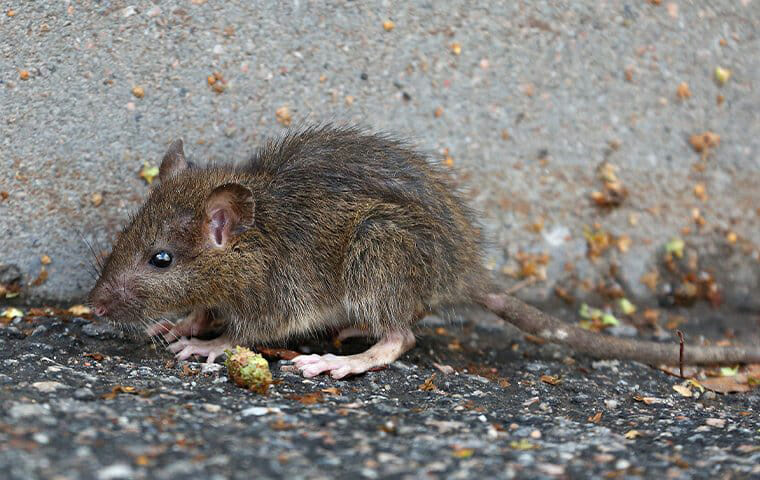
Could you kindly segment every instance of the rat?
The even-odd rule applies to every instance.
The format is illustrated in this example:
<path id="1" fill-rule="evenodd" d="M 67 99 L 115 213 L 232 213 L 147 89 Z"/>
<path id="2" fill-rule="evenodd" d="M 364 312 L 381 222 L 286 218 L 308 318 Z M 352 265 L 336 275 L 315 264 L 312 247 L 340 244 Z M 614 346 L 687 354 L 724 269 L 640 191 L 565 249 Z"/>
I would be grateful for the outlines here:
<path id="1" fill-rule="evenodd" d="M 245 165 L 195 166 L 186 160 L 182 140 L 173 141 L 163 158 L 157 179 L 143 204 L 117 238 L 89 298 L 95 314 L 123 326 L 140 328 L 149 335 L 162 335 L 179 360 L 196 355 L 212 362 L 232 346 L 271 344 L 331 330 L 339 331 L 338 339 L 360 335 L 377 341 L 364 352 L 352 355 L 314 354 L 297 356 L 292 360 L 306 378 L 325 373 L 339 379 L 391 363 L 415 345 L 414 324 L 427 314 L 456 304 L 477 303 L 525 332 L 599 358 L 629 359 L 651 364 L 760 362 L 760 346 L 689 347 L 679 356 L 679 344 L 617 338 L 572 326 L 500 291 L 483 264 L 484 241 L 475 215 L 465 202 L 449 172 L 406 143 L 388 135 L 370 133 L 357 127 L 322 125 L 291 132 L 262 146 Z M 169 317 L 190 313 L 175 323 Z M 216 338 L 204 338 L 217 331 Z"/>

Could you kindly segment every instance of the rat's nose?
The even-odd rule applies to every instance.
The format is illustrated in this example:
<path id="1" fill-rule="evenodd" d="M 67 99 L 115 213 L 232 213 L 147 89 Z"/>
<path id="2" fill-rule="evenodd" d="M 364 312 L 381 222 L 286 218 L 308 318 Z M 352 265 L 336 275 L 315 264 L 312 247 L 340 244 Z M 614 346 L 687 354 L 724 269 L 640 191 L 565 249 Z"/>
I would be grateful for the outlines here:
<path id="1" fill-rule="evenodd" d="M 93 310 L 96 315 L 100 317 L 103 317 L 107 315 L 108 311 L 106 307 L 102 305 L 96 305 Z"/>

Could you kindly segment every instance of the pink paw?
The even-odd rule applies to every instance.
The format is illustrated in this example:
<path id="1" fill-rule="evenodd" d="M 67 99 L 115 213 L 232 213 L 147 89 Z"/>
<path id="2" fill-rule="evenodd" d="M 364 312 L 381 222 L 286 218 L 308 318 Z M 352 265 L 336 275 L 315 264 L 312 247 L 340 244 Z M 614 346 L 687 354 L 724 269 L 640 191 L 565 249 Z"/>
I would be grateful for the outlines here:
<path id="1" fill-rule="evenodd" d="M 294 364 L 298 367 L 304 377 L 311 378 L 328 371 L 333 378 L 340 379 L 352 374 L 358 374 L 363 373 L 374 366 L 354 357 L 348 356 L 339 356 L 332 354 L 317 355 L 316 353 L 309 355 L 301 355 L 293 359 Z"/>
<path id="2" fill-rule="evenodd" d="M 211 340 L 201 340 L 194 338 L 183 337 L 166 347 L 175 354 L 178 360 L 185 360 L 194 355 L 202 357 L 206 357 L 206 363 L 213 363 L 216 358 L 224 354 L 224 350 L 234 348 L 226 337 L 222 336 Z"/>
<path id="3" fill-rule="evenodd" d="M 145 328 L 145 333 L 150 337 L 160 335 L 160 334 L 166 336 L 167 333 L 171 331 L 174 326 L 174 323 L 168 320 L 161 320 Z"/>

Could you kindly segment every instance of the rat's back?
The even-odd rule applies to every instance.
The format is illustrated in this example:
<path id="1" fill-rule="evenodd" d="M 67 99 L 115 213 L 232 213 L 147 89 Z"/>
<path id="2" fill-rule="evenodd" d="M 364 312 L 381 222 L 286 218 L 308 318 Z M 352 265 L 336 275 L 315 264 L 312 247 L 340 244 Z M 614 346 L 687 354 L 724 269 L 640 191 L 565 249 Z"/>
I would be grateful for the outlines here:
<path id="1" fill-rule="evenodd" d="M 257 207 L 257 216 L 265 225 L 274 226 L 272 233 L 281 242 L 277 255 L 285 255 L 303 271 L 296 273 L 288 266 L 282 276 L 306 275 L 313 288 L 314 299 L 340 303 L 348 312 L 352 324 L 367 326 L 378 333 L 411 323 L 424 313 L 435 309 L 445 303 L 466 301 L 484 289 L 485 279 L 482 263 L 480 232 L 469 209 L 464 204 L 448 172 L 402 142 L 385 135 L 369 134 L 358 129 L 323 126 L 289 134 L 280 140 L 270 142 L 253 157 L 246 170 L 265 181 L 267 187 Z"/>

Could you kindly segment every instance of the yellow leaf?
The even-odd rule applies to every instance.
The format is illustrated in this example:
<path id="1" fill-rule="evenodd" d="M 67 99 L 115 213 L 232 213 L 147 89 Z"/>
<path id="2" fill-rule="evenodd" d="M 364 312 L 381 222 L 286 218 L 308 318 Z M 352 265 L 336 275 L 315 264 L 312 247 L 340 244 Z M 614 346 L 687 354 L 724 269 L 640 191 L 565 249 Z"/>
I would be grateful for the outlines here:
<path id="1" fill-rule="evenodd" d="M 91 311 L 89 307 L 79 304 L 80 305 L 75 305 L 71 307 L 67 310 L 67 312 L 73 315 L 77 316 L 89 314 L 91 313 Z"/>
<path id="2" fill-rule="evenodd" d="M 720 85 L 724 85 L 731 77 L 731 71 L 722 67 L 718 66 L 715 70 L 715 76 L 716 80 Z"/>
<path id="3" fill-rule="evenodd" d="M 737 375 L 739 367 L 738 365 L 734 367 L 721 367 L 720 372 L 721 376 L 733 376 Z"/>
<path id="4" fill-rule="evenodd" d="M 526 439 L 520 439 L 522 440 L 510 442 L 510 448 L 517 450 L 529 450 L 538 448 L 538 446 L 532 443 Z"/>
<path id="5" fill-rule="evenodd" d="M 3 316 L 9 319 L 12 319 L 16 317 L 23 317 L 24 313 L 19 309 L 12 307 L 5 309 Z"/>
<path id="6" fill-rule="evenodd" d="M 641 434 L 639 431 L 635 430 L 631 430 L 627 432 L 624 435 L 626 439 L 634 439 L 642 435 Z"/>
<path id="7" fill-rule="evenodd" d="M 671 253 L 678 258 L 683 258 L 683 252 L 685 245 L 684 240 L 678 238 L 674 238 L 665 245 L 666 252 Z"/>
<path id="8" fill-rule="evenodd" d="M 458 448 L 458 449 L 453 450 L 452 455 L 457 458 L 468 458 L 472 456 L 474 452 L 474 450 L 470 448 Z"/>
<path id="9" fill-rule="evenodd" d="M 689 379 L 687 382 L 696 388 L 699 389 L 700 392 L 704 392 L 706 388 L 697 381 L 693 379 Z"/>
<path id="10" fill-rule="evenodd" d="M 621 298 L 619 301 L 619 306 L 622 312 L 626 315 L 630 315 L 636 312 L 636 306 L 630 302 L 627 298 Z"/>
<path id="11" fill-rule="evenodd" d="M 154 179 L 159 173 L 159 168 L 155 166 L 151 166 L 146 162 L 143 166 L 139 174 L 139 176 L 145 180 L 150 185 Z"/>

